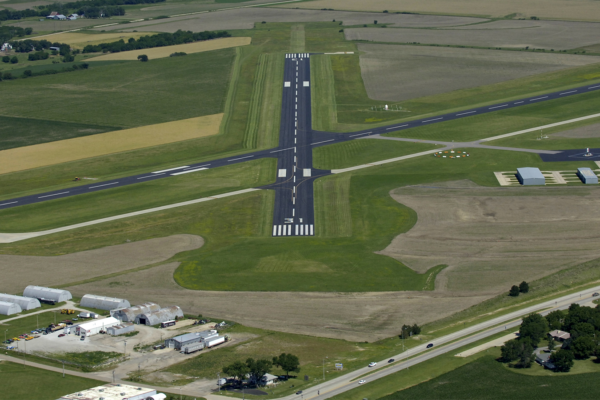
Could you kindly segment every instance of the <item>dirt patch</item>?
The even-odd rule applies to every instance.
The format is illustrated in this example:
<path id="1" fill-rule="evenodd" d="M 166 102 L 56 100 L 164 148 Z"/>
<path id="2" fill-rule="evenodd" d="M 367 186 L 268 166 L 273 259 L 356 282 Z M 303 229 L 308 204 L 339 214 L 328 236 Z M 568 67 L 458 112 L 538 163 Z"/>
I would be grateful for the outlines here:
<path id="1" fill-rule="evenodd" d="M 573 129 L 558 132 L 550 135 L 550 136 L 554 137 L 577 138 L 587 139 L 590 138 L 600 138 L 600 123 L 595 124 L 584 126 Z"/>
<path id="2" fill-rule="evenodd" d="M 597 44 L 600 31 L 600 24 L 592 23 L 557 21 L 498 21 L 475 25 L 461 27 L 438 29 L 390 29 L 368 28 L 354 28 L 345 30 L 345 37 L 349 40 L 363 40 L 385 42 L 412 43 L 450 45 L 459 45 L 485 47 L 530 48 L 553 50 L 564 50 Z"/>
<path id="3" fill-rule="evenodd" d="M 485 19 L 475 18 L 446 16 L 369 13 L 363 13 L 339 11 L 303 10 L 292 10 L 280 8 L 262 8 L 250 9 L 246 8 L 219 12 L 171 18 L 162 23 L 155 21 L 150 21 L 128 24 L 126 30 L 173 32 L 179 29 L 197 31 L 231 29 L 252 29 L 255 23 L 266 22 L 328 22 L 333 20 L 342 21 L 344 25 L 372 24 L 375 19 L 380 23 L 388 23 L 394 26 L 413 27 L 455 26 L 485 21 Z M 123 30 L 123 26 L 119 26 L 98 28 L 98 30 Z"/>
<path id="4" fill-rule="evenodd" d="M 52 257 L 0 255 L 0 274 L 3 278 L 0 282 L 0 292 L 15 293 L 20 292 L 26 286 L 31 284 L 49 286 L 79 281 L 143 266 L 167 260 L 179 252 L 200 248 L 204 242 L 200 236 L 182 234 L 108 247 L 76 253 Z M 115 288 L 127 286 L 127 282 L 116 280 L 117 284 L 109 283 Z"/>
<path id="5" fill-rule="evenodd" d="M 377 44 L 359 44 L 358 49 L 365 53 L 360 56 L 361 72 L 369 97 L 378 100 L 401 101 L 463 89 L 478 87 L 557 70 L 600 62 L 600 57 L 581 56 L 575 55 L 471 49 L 391 45 Z M 391 75 L 389 71 L 396 71 Z"/>
<path id="6" fill-rule="evenodd" d="M 461 293 L 485 291 L 499 293 L 507 290 L 510 286 L 523 280 L 535 280 L 570 266 L 600 257 L 600 250 L 597 245 L 600 235 L 600 228 L 593 222 L 600 219 L 600 192 L 594 188 L 487 188 L 459 183 L 455 186 L 446 187 L 439 185 L 403 187 L 392 192 L 392 197 L 399 202 L 415 210 L 418 215 L 418 222 L 409 232 L 397 236 L 382 253 L 397 259 L 416 271 L 423 272 L 436 265 L 444 263 L 452 266 L 443 277 L 446 290 Z"/>
<path id="7" fill-rule="evenodd" d="M 0 174 L 51 165 L 132 150 L 203 137 L 213 135 L 218 133 L 223 113 L 159 124 L 152 125 L 64 140 L 0 151 Z"/>
<path id="8" fill-rule="evenodd" d="M 403 323 L 417 323 L 421 324 L 447 316 L 484 300 L 489 294 L 463 296 L 452 293 L 418 292 L 335 293 L 238 292 L 196 291 L 183 289 L 174 282 L 173 274 L 178 264 L 172 263 L 153 268 L 69 288 L 74 295 L 93 292 L 109 296 L 117 294 L 133 302 L 154 301 L 160 304 L 177 304 L 187 313 L 211 316 L 236 321 L 244 325 L 286 332 L 359 341 L 381 339 L 395 335 Z M 128 282 L 117 287 L 114 282 Z"/>
<path id="9" fill-rule="evenodd" d="M 396 0 L 318 0 L 316 1 L 288 4 L 278 7 L 321 9 L 327 9 L 382 12 L 383 10 L 398 11 L 456 15 L 458 14 L 500 17 L 515 13 L 520 17 L 526 17 L 535 16 L 554 19 L 585 20 L 600 20 L 597 1 L 591 0 L 530 0 L 526 1 L 518 0 L 488 1 L 474 0 L 435 0 L 431 1 L 413 0 L 404 0 L 400 2 Z"/>
<path id="10" fill-rule="evenodd" d="M 189 54 L 247 45 L 251 43 L 251 37 L 232 37 L 199 42 L 162 47 L 114 53 L 103 55 L 89 59 L 88 61 L 132 60 L 136 60 L 139 55 L 146 55 L 151 59 L 168 57 L 175 52 L 184 52 Z"/>

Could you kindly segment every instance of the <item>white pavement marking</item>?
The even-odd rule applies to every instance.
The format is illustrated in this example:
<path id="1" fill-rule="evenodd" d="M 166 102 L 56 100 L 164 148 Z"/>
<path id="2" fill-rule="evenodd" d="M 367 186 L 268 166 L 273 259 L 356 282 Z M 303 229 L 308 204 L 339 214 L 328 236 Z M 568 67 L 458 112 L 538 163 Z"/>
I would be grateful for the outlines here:
<path id="1" fill-rule="evenodd" d="M 311 223 L 310 228 L 310 235 L 313 236 L 314 235 L 313 230 L 313 226 Z"/>
<path id="2" fill-rule="evenodd" d="M 299 230 L 298 225 L 295 225 L 295 236 L 298 236 Z"/>
<path id="3" fill-rule="evenodd" d="M 112 182 L 114 183 L 110 183 L 99 185 L 94 186 L 87 188 L 90 189 L 101 187 L 112 185 L 118 184 L 120 182 Z"/>
<path id="4" fill-rule="evenodd" d="M 307 223 L 305 226 L 305 235 L 309 235 L 309 226 Z"/>
<path id="5" fill-rule="evenodd" d="M 476 111 L 470 111 L 468 112 L 467 112 L 456 114 L 456 116 L 460 116 L 469 114 L 478 112 Z"/>
<path id="6" fill-rule="evenodd" d="M 137 178 L 138 180 L 140 179 L 144 179 L 157 176 L 163 175 L 166 173 L 160 173 L 153 175 L 149 175 Z"/>
<path id="7" fill-rule="evenodd" d="M 418 157 L 424 155 L 432 154 L 440 150 L 439 149 L 436 149 L 427 151 L 399 157 L 375 162 L 347 168 L 343 169 L 337 169 L 331 170 L 331 173 L 334 174 L 342 173 L 361 169 L 379 165 L 383 165 L 385 164 L 403 160 Z"/>
<path id="8" fill-rule="evenodd" d="M 283 225 L 282 234 L 283 236 L 287 236 L 287 230 L 285 225 Z"/>
<path id="9" fill-rule="evenodd" d="M 278 236 L 282 236 L 281 235 L 282 226 L 280 225 L 278 225 Z"/>
<path id="10" fill-rule="evenodd" d="M 410 125 L 408 124 L 403 124 L 405 125 L 396 126 L 388 128 L 385 129 L 387 130 L 395 129 L 403 127 Z"/>
<path id="11" fill-rule="evenodd" d="M 495 106 L 493 107 L 489 107 L 489 109 L 494 109 L 508 106 L 508 104 L 504 104 L 504 105 Z"/>
<path id="12" fill-rule="evenodd" d="M 288 236 L 291 236 L 291 232 L 292 226 L 290 225 L 288 225 Z"/>
<path id="13" fill-rule="evenodd" d="M 287 174 L 287 170 L 285 169 L 279 169 L 278 172 L 278 177 L 281 178 L 285 178 Z"/>
<path id="14" fill-rule="evenodd" d="M 367 133 L 363 133 L 352 135 L 348 136 L 350 137 L 354 137 L 357 136 L 364 135 L 372 133 L 373 132 L 365 132 Z"/>
<path id="15" fill-rule="evenodd" d="M 534 101 L 547 98 L 549 96 L 545 96 L 541 97 L 528 100 L 530 101 Z"/>
<path id="16" fill-rule="evenodd" d="M 295 217 L 295 209 L 294 207 L 292 216 Z"/>
<path id="17" fill-rule="evenodd" d="M 180 167 L 172 168 L 159 171 L 153 172 L 151 173 L 156 174 L 163 173 L 175 170 L 188 168 L 190 166 L 182 166 Z"/>
<path id="18" fill-rule="evenodd" d="M 196 168 L 198 169 L 193 169 L 176 173 L 172 173 L 171 176 L 175 176 L 189 173 L 206 170 L 209 168 Z"/>
<path id="19" fill-rule="evenodd" d="M 0 204 L 0 206 L 3 206 L 13 204 L 18 203 L 18 201 L 14 201 L 12 202 L 4 203 Z"/>
<path id="20" fill-rule="evenodd" d="M 304 87 L 309 87 L 310 85 L 309 81 L 304 81 L 303 84 Z"/>
<path id="21" fill-rule="evenodd" d="M 243 159 L 248 158 L 254 157 L 254 155 L 249 155 L 251 156 L 247 156 L 233 159 L 227 160 L 229 162 Z"/>
<path id="22" fill-rule="evenodd" d="M 572 91 L 560 93 L 560 95 L 563 95 L 577 92 L 577 90 L 572 90 Z"/>
<path id="23" fill-rule="evenodd" d="M 311 143 L 311 145 L 314 145 L 328 142 L 336 140 L 334 139 L 329 139 L 331 140 L 327 140 L 319 142 Z"/>
<path id="24" fill-rule="evenodd" d="M 294 174 L 293 181 L 295 184 L 296 182 L 296 177 Z"/>
<path id="25" fill-rule="evenodd" d="M 422 121 L 422 123 L 425 123 L 434 121 L 443 119 L 443 117 L 438 117 L 440 118 L 436 118 L 428 120 Z"/>
<path id="26" fill-rule="evenodd" d="M 284 87 L 291 87 L 291 82 L 287 81 L 285 82 L 284 83 Z"/>
<path id="27" fill-rule="evenodd" d="M 307 169 L 303 169 L 303 176 L 306 177 L 311 177 L 311 169 L 309 168 Z"/>
<path id="28" fill-rule="evenodd" d="M 600 85 L 596 85 L 598 86 L 589 87 L 587 88 L 588 90 L 598 88 L 600 87 Z"/>
<path id="29" fill-rule="evenodd" d="M 514 104 L 520 104 L 524 102 L 525 101 L 521 101 L 513 103 Z"/>
<path id="30" fill-rule="evenodd" d="M 294 147 L 292 147 L 288 148 L 279 150 L 272 151 L 269 153 L 273 153 L 283 151 L 292 149 Z"/>
<path id="31" fill-rule="evenodd" d="M 69 191 L 65 191 L 67 192 L 63 192 L 49 195 L 41 196 L 37 197 L 40 198 L 44 198 L 48 197 L 55 196 L 63 194 L 65 194 L 69 193 Z"/>
<path id="32" fill-rule="evenodd" d="M 300 225 L 300 236 L 303 236 L 304 234 L 304 226 L 302 225 Z"/>
<path id="33" fill-rule="evenodd" d="M 83 227 L 99 224 L 146 214 L 199 203 L 251 192 L 258 191 L 261 189 L 245 189 L 243 190 L 192 200 L 144 210 L 119 215 L 95 220 L 63 227 L 42 231 L 35 232 L 13 233 L 0 233 L 0 243 L 11 243 L 27 239 L 61 232 L 76 229 Z"/>
<path id="34" fill-rule="evenodd" d="M 273 225 L 273 236 L 276 236 L 277 234 L 277 226 L 275 225 Z"/>

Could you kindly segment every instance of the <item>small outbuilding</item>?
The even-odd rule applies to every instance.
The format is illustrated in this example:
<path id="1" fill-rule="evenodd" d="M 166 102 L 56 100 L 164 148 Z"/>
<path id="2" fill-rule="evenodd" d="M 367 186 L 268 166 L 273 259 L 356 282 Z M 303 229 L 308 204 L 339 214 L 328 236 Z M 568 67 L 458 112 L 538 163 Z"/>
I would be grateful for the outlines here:
<path id="1" fill-rule="evenodd" d="M 578 168 L 577 173 L 578 176 L 584 184 L 598 184 L 598 178 L 596 174 L 592 171 L 592 169 L 585 167 L 580 167 L 582 168 Z"/>
<path id="2" fill-rule="evenodd" d="M 12 50 L 12 45 L 8 43 L 4 43 L 0 48 L 0 51 L 4 52 Z"/>
<path id="3" fill-rule="evenodd" d="M 135 325 L 131 323 L 124 323 L 126 324 L 122 324 L 107 328 L 107 330 L 106 330 L 109 335 L 116 336 L 132 332 L 135 330 Z"/>
<path id="4" fill-rule="evenodd" d="M 86 294 L 81 298 L 80 306 L 84 308 L 94 308 L 108 311 L 117 309 L 130 308 L 130 302 L 124 299 L 101 296 Z"/>
<path id="5" fill-rule="evenodd" d="M 171 306 L 173 307 L 162 308 L 161 310 L 149 313 L 146 313 L 138 315 L 135 320 L 135 324 L 142 324 L 152 326 L 157 325 L 163 322 L 175 320 L 184 316 L 183 312 L 179 306 Z"/>
<path id="6" fill-rule="evenodd" d="M 41 307 L 41 305 L 38 299 L 29 297 L 25 297 L 7 294 L 0 294 L 0 301 L 18 304 L 22 310 L 30 310 Z"/>
<path id="7" fill-rule="evenodd" d="M 11 315 L 20 313 L 22 311 L 21 307 L 17 304 L 3 301 L 0 301 L 0 315 Z"/>
<path id="8" fill-rule="evenodd" d="M 104 385 L 62 396 L 57 400 L 141 400 L 154 399 L 161 400 L 166 399 L 166 395 L 159 393 L 154 389 L 140 387 L 123 384 L 112 383 L 108 383 Z"/>
<path id="9" fill-rule="evenodd" d="M 25 297 L 30 297 L 35 298 L 43 302 L 51 301 L 56 302 L 63 302 L 72 299 L 72 295 L 69 291 L 60 289 L 56 289 L 31 285 L 30 285 L 25 288 L 23 295 Z"/>
<path id="10" fill-rule="evenodd" d="M 274 374 L 267 373 L 261 378 L 260 385 L 265 386 L 269 386 L 275 384 L 278 380 L 278 376 L 272 375 Z"/>
<path id="11" fill-rule="evenodd" d="M 101 331 L 107 331 L 107 329 L 114 327 L 121 324 L 120 321 L 112 317 L 107 318 L 94 320 L 76 326 L 76 335 L 82 335 L 89 336 L 97 334 Z"/>
<path id="12" fill-rule="evenodd" d="M 124 322 L 135 322 L 136 317 L 141 314 L 152 313 L 160 310 L 162 308 L 157 304 L 152 302 L 149 302 L 134 306 L 127 308 L 117 309 L 111 310 L 111 316 L 120 320 Z"/>
<path id="13" fill-rule="evenodd" d="M 218 332 L 215 330 L 208 330 L 200 332 L 193 333 L 189 333 L 182 335 L 170 338 L 165 340 L 165 346 L 169 348 L 173 348 L 179 350 L 188 345 L 200 342 L 213 337 L 218 337 Z"/>
<path id="14" fill-rule="evenodd" d="M 545 185 L 545 178 L 542 173 L 538 168 L 526 167 L 522 168 L 517 168 L 517 175 L 516 173 L 517 178 L 522 185 Z"/>

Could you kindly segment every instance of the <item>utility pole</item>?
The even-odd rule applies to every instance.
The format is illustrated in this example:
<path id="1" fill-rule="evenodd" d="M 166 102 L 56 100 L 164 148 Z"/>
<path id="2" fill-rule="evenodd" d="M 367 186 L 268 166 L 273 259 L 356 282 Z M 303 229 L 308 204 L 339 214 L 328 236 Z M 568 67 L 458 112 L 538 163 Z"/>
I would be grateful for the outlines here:
<path id="1" fill-rule="evenodd" d="M 128 341 L 124 340 L 124 355 L 126 355 L 126 346 L 127 342 Z"/>
<path id="2" fill-rule="evenodd" d="M 62 361 L 63 371 L 63 378 L 65 378 L 65 366 L 64 361 Z M 114 371 L 113 372 L 114 374 Z"/>
<path id="3" fill-rule="evenodd" d="M 218 373 L 218 390 L 220 393 L 220 373 Z"/>
<path id="4" fill-rule="evenodd" d="M 325 359 L 329 357 L 327 355 L 323 360 L 323 380 L 325 380 L 325 372 L 324 367 L 325 363 Z"/>

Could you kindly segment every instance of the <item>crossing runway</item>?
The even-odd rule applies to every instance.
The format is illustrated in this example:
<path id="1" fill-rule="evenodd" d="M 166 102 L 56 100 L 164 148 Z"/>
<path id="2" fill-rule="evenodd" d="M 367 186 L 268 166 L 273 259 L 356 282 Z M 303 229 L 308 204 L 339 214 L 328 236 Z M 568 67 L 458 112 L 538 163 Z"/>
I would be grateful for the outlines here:
<path id="1" fill-rule="evenodd" d="M 0 201 L 0 210 L 110 189 L 160 179 L 192 173 L 200 173 L 205 170 L 267 157 L 277 158 L 277 178 L 275 183 L 261 188 L 275 190 L 276 196 L 273 218 L 272 236 L 313 236 L 316 230 L 314 218 L 313 183 L 315 179 L 330 174 L 330 171 L 314 169 L 312 165 L 312 150 L 318 147 L 381 134 L 493 112 L 600 90 L 600 85 L 584 86 L 567 90 L 441 115 L 350 133 L 336 133 L 316 131 L 312 129 L 311 100 L 310 53 L 285 54 L 284 83 L 282 90 L 282 105 L 279 143 L 277 148 L 253 152 L 243 155 L 176 167 L 92 184 Z M 551 157 L 541 156 L 546 161 L 570 160 L 579 156 L 580 151 L 566 152 Z M 599 149 L 593 149 L 595 154 L 600 154 Z"/>

